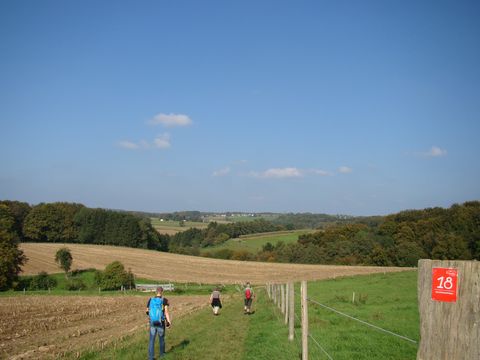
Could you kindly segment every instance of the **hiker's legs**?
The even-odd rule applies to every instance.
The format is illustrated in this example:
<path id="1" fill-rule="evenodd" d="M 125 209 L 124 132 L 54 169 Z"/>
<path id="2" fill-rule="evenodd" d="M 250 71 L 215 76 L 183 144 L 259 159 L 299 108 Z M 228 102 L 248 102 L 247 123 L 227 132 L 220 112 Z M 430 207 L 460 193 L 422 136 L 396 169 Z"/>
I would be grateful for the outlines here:
<path id="1" fill-rule="evenodd" d="M 155 327 L 154 326 L 150 326 L 149 337 L 149 349 L 148 347 L 149 355 L 149 360 L 153 360 L 154 358 L 154 352 L 155 338 L 157 331 Z"/>
<path id="2" fill-rule="evenodd" d="M 252 301 L 251 297 L 250 299 L 246 299 L 246 312 L 249 313 L 250 313 L 250 312 Z"/>
<path id="3" fill-rule="evenodd" d="M 164 327 L 158 327 L 157 330 L 159 338 L 159 345 L 160 353 L 160 357 L 163 357 L 165 353 L 165 331 Z"/>

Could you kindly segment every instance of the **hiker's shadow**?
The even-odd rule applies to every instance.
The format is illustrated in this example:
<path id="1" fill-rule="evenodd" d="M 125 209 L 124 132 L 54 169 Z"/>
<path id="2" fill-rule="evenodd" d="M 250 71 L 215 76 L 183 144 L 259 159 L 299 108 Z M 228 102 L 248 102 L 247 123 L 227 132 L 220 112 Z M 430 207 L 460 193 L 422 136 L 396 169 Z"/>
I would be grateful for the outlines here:
<path id="1" fill-rule="evenodd" d="M 170 348 L 169 352 L 174 352 L 176 350 L 180 350 L 185 348 L 189 345 L 190 341 L 191 340 L 185 339 L 179 343 L 175 345 L 174 345 Z"/>

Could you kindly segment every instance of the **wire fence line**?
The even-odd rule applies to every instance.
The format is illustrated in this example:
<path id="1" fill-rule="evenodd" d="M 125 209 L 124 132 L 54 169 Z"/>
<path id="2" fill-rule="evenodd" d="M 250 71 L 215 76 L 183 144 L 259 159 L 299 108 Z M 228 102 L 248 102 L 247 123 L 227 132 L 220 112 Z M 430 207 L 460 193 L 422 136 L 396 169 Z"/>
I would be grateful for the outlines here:
<path id="1" fill-rule="evenodd" d="M 333 359 L 328 353 L 320 344 L 318 340 L 313 337 L 313 335 L 308 332 L 308 337 L 310 337 L 320 350 L 327 356 L 329 360 L 333 360 Z M 293 330 L 295 335 L 294 338 L 299 346 L 301 346 L 300 340 L 300 336 L 298 335 L 297 331 L 294 326 Z M 294 311 L 294 317 L 301 323 L 302 321 L 298 314 Z M 277 316 L 277 318 L 280 322 L 282 320 Z M 297 294 L 295 291 L 294 294 Z"/>
<path id="2" fill-rule="evenodd" d="M 326 351 L 318 342 L 310 333 L 309 336 L 314 342 L 322 351 L 330 360 L 334 360 L 333 359 Z"/>
<path id="3" fill-rule="evenodd" d="M 415 344 L 418 342 L 414 340 L 402 335 L 393 332 L 382 328 L 378 326 L 371 324 L 365 321 L 359 319 L 328 306 L 320 303 L 312 299 L 308 298 L 307 297 L 307 301 L 313 303 L 331 311 L 343 316 L 361 323 L 365 325 L 369 326 L 375 329 L 386 333 L 400 338 Z"/>

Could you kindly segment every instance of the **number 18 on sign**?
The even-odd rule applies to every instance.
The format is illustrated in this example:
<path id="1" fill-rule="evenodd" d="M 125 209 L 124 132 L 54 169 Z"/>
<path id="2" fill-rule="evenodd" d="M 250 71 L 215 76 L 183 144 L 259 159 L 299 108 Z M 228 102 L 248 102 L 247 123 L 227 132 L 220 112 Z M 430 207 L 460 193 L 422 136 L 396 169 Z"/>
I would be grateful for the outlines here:
<path id="1" fill-rule="evenodd" d="M 458 279 L 457 269 L 451 268 L 432 268 L 432 300 L 446 302 L 456 302 L 457 298 L 457 277 Z"/>

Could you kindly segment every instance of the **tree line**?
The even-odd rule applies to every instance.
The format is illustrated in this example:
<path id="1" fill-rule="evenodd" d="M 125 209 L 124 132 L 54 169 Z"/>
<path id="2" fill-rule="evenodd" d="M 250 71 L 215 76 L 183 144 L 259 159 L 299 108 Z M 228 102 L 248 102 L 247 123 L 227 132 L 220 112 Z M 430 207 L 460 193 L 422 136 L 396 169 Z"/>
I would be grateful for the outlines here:
<path id="1" fill-rule="evenodd" d="M 180 232 L 170 237 L 169 244 L 169 251 L 183 254 L 196 255 L 200 254 L 200 248 L 204 248 L 221 244 L 231 238 L 237 238 L 243 235 L 276 231 L 285 230 L 285 226 L 273 224 L 272 222 L 262 219 L 257 219 L 252 221 L 246 221 L 231 223 L 224 223 L 210 222 L 206 229 L 191 228 L 185 231 Z"/>
<path id="2" fill-rule="evenodd" d="M 308 214 L 288 214 L 279 217 L 275 223 L 261 218 L 249 222 L 223 223 L 210 222 L 206 229 L 191 228 L 173 235 L 159 234 L 152 226 L 149 218 L 126 212 L 88 208 L 81 204 L 61 202 L 53 203 L 43 203 L 33 206 L 19 201 L 0 201 L 0 290 L 9 288 L 27 259 L 18 246 L 19 242 L 45 242 L 95 244 L 133 247 L 195 255 L 200 255 L 200 249 L 220 244 L 231 238 L 236 238 L 242 235 L 283 230 L 293 228 L 318 227 L 316 232 L 300 236 L 297 242 L 292 244 L 267 244 L 256 255 L 245 251 L 237 252 L 227 249 L 203 253 L 207 256 L 230 259 L 300 263 L 399 266 L 416 266 L 418 259 L 424 258 L 439 259 L 480 259 L 480 201 L 473 201 L 454 205 L 447 209 L 438 207 L 421 210 L 409 210 L 382 217 L 369 217 L 357 218 Z"/>
<path id="3" fill-rule="evenodd" d="M 471 201 L 461 205 L 456 204 L 447 209 L 437 207 L 420 210 L 409 210 L 386 216 L 381 219 L 360 219 L 355 223 L 340 225 L 336 224 L 316 232 L 300 236 L 297 243 L 287 245 L 282 243 L 265 245 L 256 256 L 256 260 L 301 263 L 393 266 L 416 266 L 419 259 L 425 258 L 436 259 L 480 260 L 480 201 Z"/>

